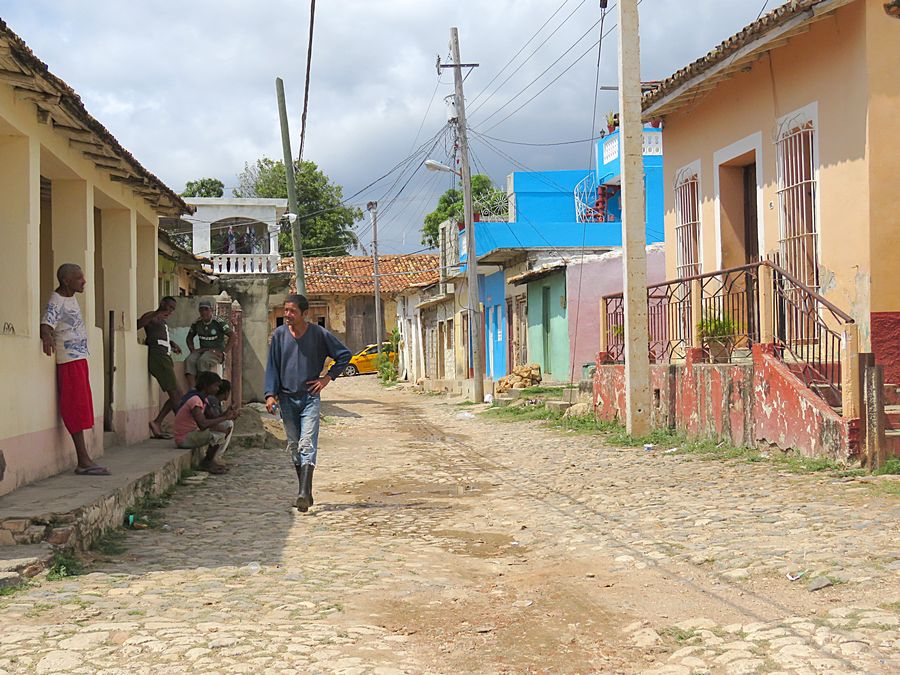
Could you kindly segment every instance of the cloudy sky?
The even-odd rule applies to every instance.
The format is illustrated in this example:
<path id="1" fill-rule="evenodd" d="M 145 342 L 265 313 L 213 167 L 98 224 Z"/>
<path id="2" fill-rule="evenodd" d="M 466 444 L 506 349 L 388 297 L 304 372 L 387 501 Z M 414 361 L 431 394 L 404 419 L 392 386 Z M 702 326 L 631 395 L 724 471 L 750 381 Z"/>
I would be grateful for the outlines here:
<path id="1" fill-rule="evenodd" d="M 473 138 L 471 145 L 476 167 L 502 185 L 517 163 L 531 169 L 587 169 L 590 159 L 589 143 L 539 147 L 504 142 L 548 143 L 590 138 L 596 67 L 600 12 L 598 0 L 317 0 L 306 158 L 314 160 L 350 196 L 389 170 L 425 142 L 432 156 L 445 161 L 452 140 L 439 133 L 447 118 L 443 98 L 453 91 L 450 71 L 439 80 L 434 67 L 437 56 L 447 59 L 449 26 L 459 27 L 463 62 L 480 62 L 465 81 L 470 127 L 498 141 Z M 89 109 L 143 164 L 179 192 L 187 180 L 212 175 L 231 187 L 244 164 L 263 156 L 282 156 L 273 78 L 285 78 L 295 154 L 298 146 L 310 3 L 305 0 L 0 0 L 0 15 L 52 69 L 81 95 Z M 755 19 L 765 3 L 759 0 L 641 0 L 642 78 L 662 79 Z M 379 227 L 382 252 L 418 250 L 421 219 L 451 182 L 448 174 L 411 173 L 414 165 L 394 183 L 400 171 L 353 199 L 358 204 L 377 198 L 384 210 Z M 605 18 L 599 83 L 616 84 L 617 12 L 614 7 Z M 617 108 L 616 92 L 600 92 L 595 129 L 601 129 L 606 111 Z M 584 54 L 556 83 L 549 83 Z"/>

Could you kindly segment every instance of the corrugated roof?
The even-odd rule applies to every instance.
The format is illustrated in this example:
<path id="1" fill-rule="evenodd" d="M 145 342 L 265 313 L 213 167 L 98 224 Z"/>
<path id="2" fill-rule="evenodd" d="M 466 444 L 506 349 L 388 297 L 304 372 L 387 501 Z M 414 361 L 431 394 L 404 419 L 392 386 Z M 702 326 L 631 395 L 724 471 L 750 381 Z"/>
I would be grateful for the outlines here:
<path id="1" fill-rule="evenodd" d="M 310 296 L 334 294 L 359 295 L 374 293 L 374 265 L 372 256 L 342 256 L 338 257 L 310 257 L 304 259 L 306 294 Z M 439 256 L 427 254 L 379 255 L 379 267 L 381 292 L 389 294 L 398 293 L 412 286 L 439 282 Z M 279 271 L 294 272 L 293 258 L 283 258 L 279 265 Z M 296 281 L 292 279 L 291 286 L 293 291 L 296 287 Z"/>
<path id="2" fill-rule="evenodd" d="M 791 0 L 761 17 L 721 43 L 707 54 L 662 81 L 657 88 L 642 97 L 642 108 L 648 117 L 663 115 L 671 111 L 669 107 L 675 99 L 695 95 L 701 91 L 711 87 L 708 75 L 723 79 L 772 47 L 772 43 L 786 39 L 794 32 L 804 31 L 806 25 L 855 0 Z M 658 105 L 665 100 L 666 106 Z"/>
<path id="3" fill-rule="evenodd" d="M 83 155 L 100 170 L 109 173 L 111 180 L 122 183 L 150 205 L 155 212 L 174 217 L 194 211 L 176 193 L 137 161 L 98 120 L 89 114 L 79 96 L 67 83 L 49 71 L 48 66 L 35 56 L 27 44 L 0 18 L 0 81 L 13 87 L 18 98 L 35 102 L 38 119 L 69 138 L 71 143 L 81 149 Z"/>

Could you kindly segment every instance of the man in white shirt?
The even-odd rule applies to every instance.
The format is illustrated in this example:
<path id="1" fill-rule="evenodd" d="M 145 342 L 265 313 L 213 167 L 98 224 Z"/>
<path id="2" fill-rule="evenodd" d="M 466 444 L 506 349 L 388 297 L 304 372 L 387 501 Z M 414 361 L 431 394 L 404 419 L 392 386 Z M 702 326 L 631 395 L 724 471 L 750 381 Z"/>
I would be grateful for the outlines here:
<path id="1" fill-rule="evenodd" d="M 87 333 L 78 302 L 74 294 L 84 292 L 86 281 L 82 268 L 74 264 L 62 264 L 57 271 L 59 286 L 51 295 L 41 322 L 40 333 L 44 353 L 49 356 L 56 355 L 60 415 L 73 440 L 77 458 L 76 475 L 110 475 L 109 469 L 96 464 L 91 458 L 87 450 L 84 438 L 84 431 L 93 428 L 94 422 L 93 404 L 89 378 Z"/>

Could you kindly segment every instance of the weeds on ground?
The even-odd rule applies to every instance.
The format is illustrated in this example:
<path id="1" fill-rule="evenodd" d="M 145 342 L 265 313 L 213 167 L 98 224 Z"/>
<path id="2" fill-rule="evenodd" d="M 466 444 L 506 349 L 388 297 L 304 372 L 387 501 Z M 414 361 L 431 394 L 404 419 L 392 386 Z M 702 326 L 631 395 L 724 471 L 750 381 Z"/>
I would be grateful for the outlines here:
<path id="1" fill-rule="evenodd" d="M 464 401 L 458 402 L 454 404 L 455 406 L 460 407 L 466 407 L 478 405 L 475 401 L 467 400 Z"/>
<path id="2" fill-rule="evenodd" d="M 0 587 L 0 598 L 13 596 L 14 595 L 29 588 L 31 584 L 27 582 L 22 583 Z"/>
<path id="3" fill-rule="evenodd" d="M 528 387 L 520 390 L 523 394 L 532 396 L 537 395 L 562 395 L 563 391 L 567 389 L 567 387 L 561 386 L 549 386 L 535 385 L 537 386 Z"/>
<path id="4" fill-rule="evenodd" d="M 59 550 L 54 553 L 48 570 L 47 579 L 53 581 L 73 576 L 77 576 L 83 572 L 83 564 L 75 555 L 73 551 L 69 550 Z"/>
<path id="5" fill-rule="evenodd" d="M 109 530 L 92 545 L 91 550 L 95 551 L 103 555 L 110 556 L 120 555 L 125 552 L 126 548 L 125 543 L 125 534 L 120 530 Z"/>
<path id="6" fill-rule="evenodd" d="M 198 474 L 198 472 L 190 468 L 182 469 L 177 482 L 180 485 L 184 485 L 186 480 Z"/>
<path id="7" fill-rule="evenodd" d="M 140 523 L 150 528 L 155 528 L 162 525 L 162 520 L 160 516 L 159 511 L 166 507 L 170 501 L 175 488 L 172 486 L 158 495 L 146 495 L 130 507 L 125 512 L 126 522 L 133 521 L 135 524 Z"/>
<path id="8" fill-rule="evenodd" d="M 646 436 L 632 437 L 620 423 L 598 420 L 592 415 L 566 417 L 547 408 L 542 400 L 530 405 L 488 408 L 483 414 L 500 419 L 525 421 L 534 420 L 545 421 L 548 427 L 574 433 L 603 436 L 605 443 L 615 447 L 639 447 L 650 445 L 665 450 L 675 450 L 671 454 L 692 455 L 705 460 L 734 460 L 752 463 L 765 461 L 773 464 L 780 470 L 798 474 L 825 473 L 837 477 L 847 477 L 865 475 L 866 471 L 862 469 L 848 469 L 829 459 L 805 457 L 776 450 L 766 453 L 754 448 L 735 446 L 712 439 L 690 439 L 679 433 L 664 429 L 656 429 Z M 900 474 L 900 460 L 895 458 L 888 461 L 876 474 Z M 876 486 L 879 491 L 889 494 L 900 494 L 900 483 L 883 483 Z"/>
<path id="9" fill-rule="evenodd" d="M 679 643 L 683 643 L 697 635 L 696 630 L 687 630 L 676 627 L 671 627 L 665 628 L 660 631 L 660 635 L 664 637 L 668 637 Z"/>
<path id="10" fill-rule="evenodd" d="M 900 458 L 894 457 L 887 460 L 884 465 L 873 471 L 873 475 L 900 475 Z"/>

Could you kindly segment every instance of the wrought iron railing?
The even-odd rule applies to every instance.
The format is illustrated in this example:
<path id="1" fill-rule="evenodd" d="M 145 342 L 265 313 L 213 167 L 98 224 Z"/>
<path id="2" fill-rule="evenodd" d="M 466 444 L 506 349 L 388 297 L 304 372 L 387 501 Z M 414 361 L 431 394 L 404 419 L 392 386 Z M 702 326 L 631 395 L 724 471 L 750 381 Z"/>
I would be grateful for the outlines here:
<path id="1" fill-rule="evenodd" d="M 841 354 L 843 326 L 854 322 L 851 317 L 782 268 L 772 263 L 766 263 L 773 268 L 773 305 L 774 338 L 776 354 L 809 387 L 833 405 L 839 405 L 841 401 Z"/>
<path id="2" fill-rule="evenodd" d="M 648 349 L 652 363 L 678 362 L 684 358 L 689 348 L 700 347 L 705 361 L 717 363 L 733 362 L 740 356 L 749 357 L 752 345 L 763 341 L 774 342 L 776 356 L 810 388 L 832 404 L 840 404 L 841 384 L 842 330 L 844 325 L 853 323 L 853 318 L 770 260 L 674 280 L 648 286 Z M 624 305 L 622 292 L 604 296 L 606 358 L 611 362 L 624 362 Z M 763 336 L 761 326 L 767 319 L 771 334 Z M 772 274 L 761 275 L 762 268 L 768 268 Z"/>

